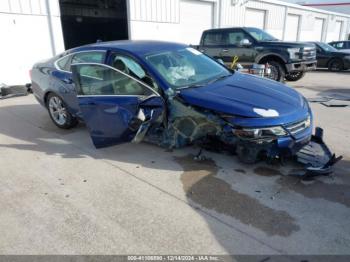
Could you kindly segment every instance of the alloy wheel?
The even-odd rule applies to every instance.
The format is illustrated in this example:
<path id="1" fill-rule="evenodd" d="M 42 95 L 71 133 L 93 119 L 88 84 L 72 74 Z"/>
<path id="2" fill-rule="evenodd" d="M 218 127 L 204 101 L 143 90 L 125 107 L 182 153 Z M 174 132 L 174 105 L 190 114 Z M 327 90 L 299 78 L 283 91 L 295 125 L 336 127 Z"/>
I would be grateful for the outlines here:
<path id="1" fill-rule="evenodd" d="M 62 126 L 66 123 L 67 119 L 67 111 L 62 100 L 58 97 L 56 96 L 52 96 L 49 101 L 49 111 L 52 118 L 58 125 Z"/>

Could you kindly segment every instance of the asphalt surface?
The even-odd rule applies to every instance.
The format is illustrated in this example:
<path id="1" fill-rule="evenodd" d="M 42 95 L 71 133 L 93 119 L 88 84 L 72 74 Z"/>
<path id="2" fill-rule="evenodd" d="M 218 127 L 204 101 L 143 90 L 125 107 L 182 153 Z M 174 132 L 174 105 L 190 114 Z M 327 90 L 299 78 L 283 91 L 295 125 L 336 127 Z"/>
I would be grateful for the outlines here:
<path id="1" fill-rule="evenodd" d="M 311 181 L 304 181 L 287 175 L 299 167 L 290 163 L 283 165 L 268 165 L 263 163 L 249 166 L 239 163 L 235 156 L 205 151 L 203 161 L 193 160 L 199 149 L 194 147 L 171 151 L 148 144 L 126 144 L 100 150 L 94 148 L 84 124 L 72 130 L 60 130 L 53 125 L 46 111 L 31 96 L 0 100 L 0 254 L 218 254 L 350 254 L 350 107 L 326 107 L 317 103 L 312 103 L 316 124 L 325 128 L 325 140 L 333 151 L 344 156 L 344 160 L 337 165 L 335 173 L 327 177 L 319 177 Z M 342 95 L 350 93 L 350 74 L 316 72 L 293 84 L 295 88 L 309 98 L 331 91 Z"/>

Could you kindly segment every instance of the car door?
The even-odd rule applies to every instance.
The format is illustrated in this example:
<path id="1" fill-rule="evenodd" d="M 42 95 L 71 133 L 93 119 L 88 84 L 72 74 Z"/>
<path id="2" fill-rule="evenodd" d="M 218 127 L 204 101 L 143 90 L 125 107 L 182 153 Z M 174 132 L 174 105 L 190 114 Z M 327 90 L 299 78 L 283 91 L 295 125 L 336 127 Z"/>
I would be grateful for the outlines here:
<path id="1" fill-rule="evenodd" d="M 317 67 L 327 67 L 328 63 L 329 60 L 331 56 L 330 53 L 324 50 L 318 46 L 316 46 L 317 58 Z"/>
<path id="2" fill-rule="evenodd" d="M 204 33 L 200 47 L 199 51 L 200 51 L 213 58 L 218 60 L 219 59 L 223 59 L 223 53 L 222 51 L 226 48 L 227 44 L 226 42 L 227 40 L 227 35 L 225 30 L 217 30 L 213 31 L 209 31 Z"/>
<path id="3" fill-rule="evenodd" d="M 242 30 L 238 29 L 234 29 L 229 31 L 227 37 L 228 39 L 226 48 L 222 51 L 225 55 L 223 59 L 226 64 L 230 65 L 232 62 L 234 57 L 238 56 L 238 63 L 245 67 L 251 66 L 255 62 L 256 52 L 253 46 L 253 39 L 246 33 Z"/>
<path id="4" fill-rule="evenodd" d="M 153 124 L 161 123 L 164 112 L 164 102 L 162 97 L 150 87 L 137 79 L 117 69 L 104 64 L 88 63 L 72 64 L 73 81 L 77 90 L 77 99 L 84 120 L 89 130 L 93 142 L 96 148 L 106 147 L 126 142 L 140 142 Z"/>

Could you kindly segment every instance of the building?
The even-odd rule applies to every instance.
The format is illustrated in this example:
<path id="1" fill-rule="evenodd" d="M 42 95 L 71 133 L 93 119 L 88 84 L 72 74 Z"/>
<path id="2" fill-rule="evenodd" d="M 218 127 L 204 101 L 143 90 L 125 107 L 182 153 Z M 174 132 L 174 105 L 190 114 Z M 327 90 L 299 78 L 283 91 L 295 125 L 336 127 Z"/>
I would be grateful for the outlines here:
<path id="1" fill-rule="evenodd" d="M 329 11 L 342 13 L 350 15 L 350 1 L 348 0 L 282 0 L 284 1 L 301 5 L 305 6 L 312 7 Z"/>
<path id="2" fill-rule="evenodd" d="M 21 84 L 29 82 L 29 71 L 34 62 L 50 57 L 72 47 L 101 40 L 105 41 L 124 39 L 150 39 L 183 42 L 189 44 L 198 44 L 202 30 L 210 28 L 241 26 L 252 26 L 264 29 L 279 39 L 304 41 L 308 40 L 329 41 L 347 38 L 350 30 L 350 15 L 336 13 L 275 0 L 8 0 L 0 2 L 0 56 L 2 60 L 0 66 L 0 83 L 13 84 Z"/>

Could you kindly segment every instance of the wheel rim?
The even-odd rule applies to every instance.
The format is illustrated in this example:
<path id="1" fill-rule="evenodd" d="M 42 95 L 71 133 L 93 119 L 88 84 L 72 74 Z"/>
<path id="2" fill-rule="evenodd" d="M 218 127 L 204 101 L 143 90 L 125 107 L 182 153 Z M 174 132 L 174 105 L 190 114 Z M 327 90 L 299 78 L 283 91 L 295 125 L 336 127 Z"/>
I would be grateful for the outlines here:
<path id="1" fill-rule="evenodd" d="M 341 66 L 340 67 L 340 63 L 338 62 L 333 62 L 331 65 L 331 70 L 334 71 L 339 71 Z"/>
<path id="2" fill-rule="evenodd" d="M 278 78 L 278 71 L 277 67 L 273 66 L 270 65 L 270 68 L 271 72 L 268 76 L 269 79 L 276 80 L 277 82 Z"/>
<path id="3" fill-rule="evenodd" d="M 67 116 L 67 112 L 62 100 L 56 96 L 54 96 L 50 98 L 49 103 L 49 110 L 50 114 L 55 122 L 59 125 L 64 125 L 66 122 Z"/>

